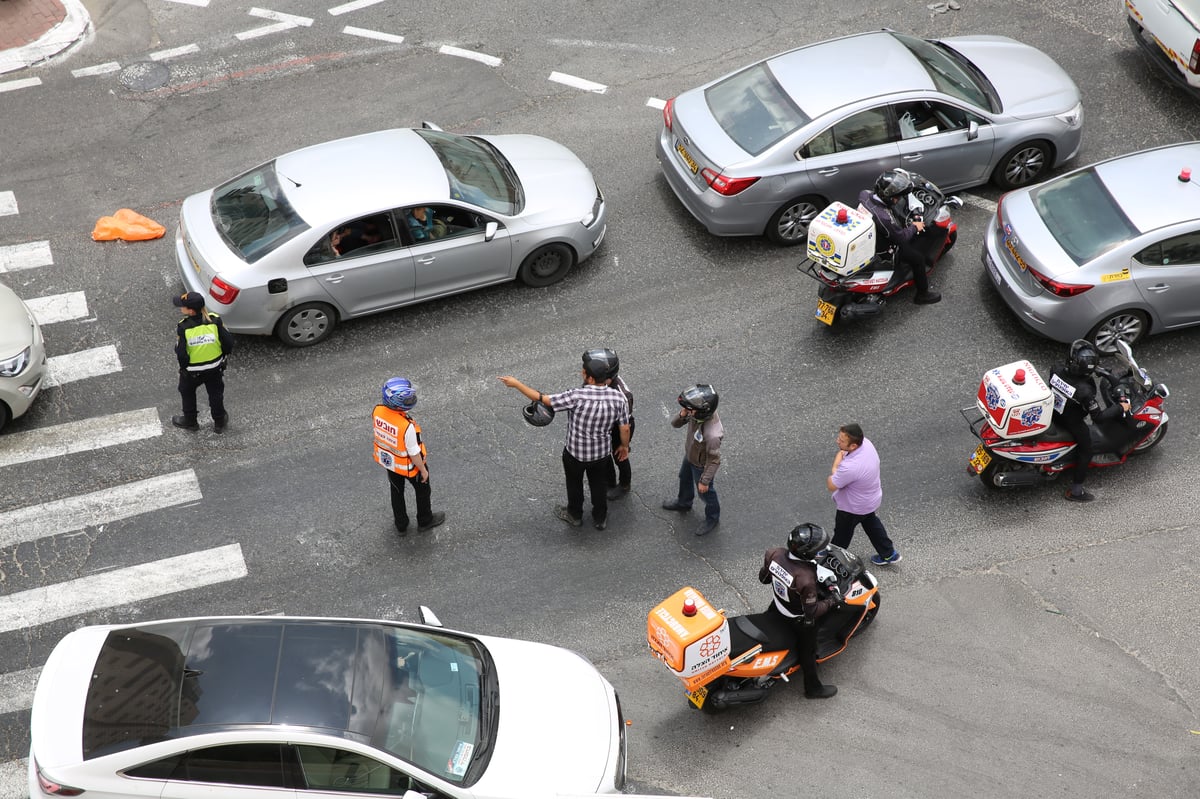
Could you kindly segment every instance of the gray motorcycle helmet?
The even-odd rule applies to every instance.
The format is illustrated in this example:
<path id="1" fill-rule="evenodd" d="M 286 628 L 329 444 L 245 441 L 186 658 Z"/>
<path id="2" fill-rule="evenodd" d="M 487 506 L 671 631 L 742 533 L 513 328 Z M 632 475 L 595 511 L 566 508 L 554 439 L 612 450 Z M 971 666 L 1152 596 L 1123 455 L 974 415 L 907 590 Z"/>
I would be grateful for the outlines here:
<path id="1" fill-rule="evenodd" d="M 525 421 L 531 425 L 537 427 L 541 427 L 549 425 L 554 419 L 555 413 L 554 409 L 547 406 L 540 401 L 536 400 L 529 403 L 522 411 Z"/>

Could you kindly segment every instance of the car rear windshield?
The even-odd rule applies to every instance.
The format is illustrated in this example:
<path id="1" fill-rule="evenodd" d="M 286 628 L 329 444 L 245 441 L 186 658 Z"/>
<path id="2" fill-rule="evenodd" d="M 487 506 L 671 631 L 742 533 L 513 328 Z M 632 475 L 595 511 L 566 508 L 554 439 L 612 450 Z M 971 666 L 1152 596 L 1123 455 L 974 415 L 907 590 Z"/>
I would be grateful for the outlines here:
<path id="1" fill-rule="evenodd" d="M 947 46 L 915 37 L 892 33 L 893 37 L 907 48 L 928 73 L 938 91 L 997 114 L 1001 110 L 997 93 L 984 74 L 962 55 Z"/>
<path id="2" fill-rule="evenodd" d="M 283 243 L 310 228 L 294 210 L 281 186 L 272 161 L 246 173 L 213 190 L 210 208 L 216 228 L 228 246 L 244 260 L 253 263 Z"/>
<path id="3" fill-rule="evenodd" d="M 1060 246 L 1079 266 L 1086 263 L 1114 247 L 1138 235 L 1138 230 L 1130 221 L 1094 170 L 1086 169 L 1032 190 L 1031 199 L 1047 228 Z"/>
<path id="4" fill-rule="evenodd" d="M 470 203 L 502 215 L 513 216 L 519 213 L 524 206 L 523 189 L 512 165 L 498 149 L 484 139 L 424 129 L 414 130 L 427 142 L 441 162 L 449 180 L 451 197 Z"/>
<path id="5" fill-rule="evenodd" d="M 473 640 L 436 632 L 377 624 L 310 621 L 283 622 L 263 619 L 150 625 L 111 632 L 97 658 L 86 701 L 83 730 L 83 756 L 88 759 L 166 739 L 244 725 L 289 725 L 326 730 L 361 740 L 449 781 L 466 785 L 478 779 L 489 758 L 497 721 L 495 672 L 486 649 Z"/>
<path id="6" fill-rule="evenodd" d="M 808 123 L 810 119 L 784 90 L 765 63 L 759 63 L 728 77 L 705 90 L 705 98 L 710 112 L 726 133 L 736 144 L 751 155 L 758 155 Z"/>

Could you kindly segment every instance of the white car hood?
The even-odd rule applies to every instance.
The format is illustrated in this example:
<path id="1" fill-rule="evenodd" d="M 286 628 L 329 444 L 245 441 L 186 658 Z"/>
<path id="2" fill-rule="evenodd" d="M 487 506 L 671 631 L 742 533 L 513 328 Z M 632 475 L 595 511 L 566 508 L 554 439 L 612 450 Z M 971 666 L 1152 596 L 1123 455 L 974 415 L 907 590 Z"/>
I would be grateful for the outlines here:
<path id="1" fill-rule="evenodd" d="M 529 799 L 567 794 L 594 794 L 603 782 L 620 720 L 615 718 L 615 701 L 611 687 L 589 662 L 567 650 L 531 642 L 480 636 L 495 661 L 499 690 L 499 723 L 492 757 L 481 779 L 469 788 L 476 797 L 519 796 Z"/>
<path id="2" fill-rule="evenodd" d="M 997 91 L 1005 114 L 1020 119 L 1043 117 L 1066 112 L 1081 101 L 1078 89 L 1068 74 L 1051 58 L 1039 50 L 1006 37 L 979 35 L 948 38 L 941 41 L 968 59 L 986 75 Z"/>
<path id="3" fill-rule="evenodd" d="M 525 134 L 481 136 L 486 140 L 495 145 L 511 163 L 523 187 L 525 195 L 525 207 L 519 217 L 535 226 L 546 226 L 580 220 L 591 210 L 597 194 L 596 182 L 587 166 L 567 147 L 543 137 Z"/>
<path id="4" fill-rule="evenodd" d="M 32 318 L 23 302 L 10 290 L 0 285 L 0 320 L 5 320 L 0 326 L 0 358 L 8 358 L 16 355 L 33 344 L 36 337 Z"/>

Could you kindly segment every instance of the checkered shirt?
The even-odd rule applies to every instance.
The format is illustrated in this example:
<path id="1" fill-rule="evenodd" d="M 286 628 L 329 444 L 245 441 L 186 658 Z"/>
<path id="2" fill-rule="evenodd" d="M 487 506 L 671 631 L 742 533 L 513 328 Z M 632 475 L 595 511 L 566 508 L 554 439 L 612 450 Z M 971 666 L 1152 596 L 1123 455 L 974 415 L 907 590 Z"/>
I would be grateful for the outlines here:
<path id="1" fill-rule="evenodd" d="M 569 414 L 565 449 L 580 462 L 596 461 L 611 456 L 611 430 L 614 424 L 629 425 L 628 403 L 624 394 L 609 386 L 584 385 L 584 386 L 548 396 L 552 408 L 557 412 L 566 410 Z"/>

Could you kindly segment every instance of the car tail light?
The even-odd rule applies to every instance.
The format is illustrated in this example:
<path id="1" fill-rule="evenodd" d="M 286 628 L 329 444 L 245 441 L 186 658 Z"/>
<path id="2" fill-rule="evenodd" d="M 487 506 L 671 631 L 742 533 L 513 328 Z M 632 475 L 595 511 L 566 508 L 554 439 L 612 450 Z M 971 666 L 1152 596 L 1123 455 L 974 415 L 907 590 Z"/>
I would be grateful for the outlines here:
<path id="1" fill-rule="evenodd" d="M 232 303 L 239 294 L 240 289 L 224 281 L 218 277 L 214 277 L 210 289 L 210 293 L 217 302 L 227 305 Z"/>
<path id="2" fill-rule="evenodd" d="M 1200 38 L 1197 38 L 1194 43 L 1189 62 L 1189 71 L 1196 74 L 1200 74 Z"/>
<path id="3" fill-rule="evenodd" d="M 1003 229 L 1004 221 L 1002 211 L 1002 206 L 1007 193 L 1004 193 L 996 200 L 996 215 L 999 227 Z"/>
<path id="4" fill-rule="evenodd" d="M 85 790 L 60 784 L 45 775 L 36 763 L 34 763 L 40 790 L 43 793 L 48 795 L 70 797 L 82 795 Z"/>
<path id="5" fill-rule="evenodd" d="M 1072 297 L 1081 294 L 1094 287 L 1094 284 L 1073 284 L 1061 282 L 1047 277 L 1031 267 L 1027 270 L 1042 286 L 1055 295 L 1061 297 Z"/>
<path id="6" fill-rule="evenodd" d="M 663 109 L 663 114 L 664 124 L 667 130 L 671 130 L 673 125 L 673 108 L 674 98 L 670 98 L 665 102 Z"/>
<path id="7" fill-rule="evenodd" d="M 729 178 L 710 169 L 706 168 L 700 173 L 711 188 L 720 194 L 726 196 L 735 196 L 759 180 L 759 177 L 737 178 Z"/>

